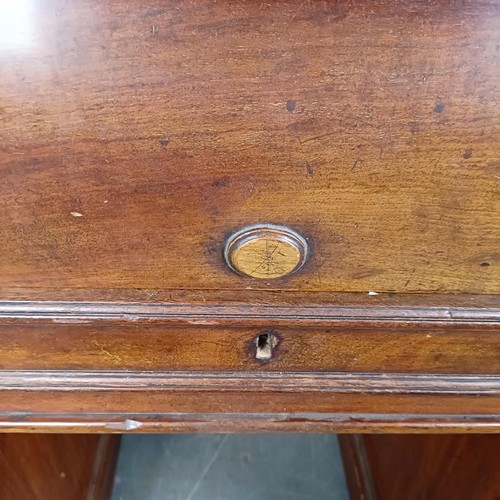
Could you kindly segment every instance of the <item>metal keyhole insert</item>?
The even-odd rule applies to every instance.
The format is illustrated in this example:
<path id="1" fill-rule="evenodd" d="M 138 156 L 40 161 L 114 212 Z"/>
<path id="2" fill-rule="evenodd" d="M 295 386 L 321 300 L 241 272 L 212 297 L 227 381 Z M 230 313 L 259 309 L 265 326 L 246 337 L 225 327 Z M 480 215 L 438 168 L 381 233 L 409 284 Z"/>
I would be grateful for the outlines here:
<path id="1" fill-rule="evenodd" d="M 257 337 L 255 341 L 256 347 L 256 359 L 261 360 L 270 360 L 273 355 L 273 350 L 276 346 L 278 342 L 277 336 L 271 333 L 262 333 Z"/>

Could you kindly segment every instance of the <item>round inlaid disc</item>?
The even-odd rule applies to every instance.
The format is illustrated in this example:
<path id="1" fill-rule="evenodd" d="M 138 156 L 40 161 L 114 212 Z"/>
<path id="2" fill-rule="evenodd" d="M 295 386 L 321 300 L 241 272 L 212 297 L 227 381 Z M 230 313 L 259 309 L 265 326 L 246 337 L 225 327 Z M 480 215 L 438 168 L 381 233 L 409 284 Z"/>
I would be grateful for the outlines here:
<path id="1" fill-rule="evenodd" d="M 226 261 L 233 270 L 240 274 L 255 278 L 270 279 L 283 277 L 299 269 L 305 261 L 307 254 L 307 244 L 304 238 L 291 229 L 279 226 L 269 225 L 247 227 L 230 237 L 226 245 L 225 252 Z"/>

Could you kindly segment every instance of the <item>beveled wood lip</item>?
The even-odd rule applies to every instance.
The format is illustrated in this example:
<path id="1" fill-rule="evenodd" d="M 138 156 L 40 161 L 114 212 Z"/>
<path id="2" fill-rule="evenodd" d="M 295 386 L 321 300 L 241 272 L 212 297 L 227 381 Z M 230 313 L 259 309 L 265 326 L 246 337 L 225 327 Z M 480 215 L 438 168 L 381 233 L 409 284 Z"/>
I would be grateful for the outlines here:
<path id="1" fill-rule="evenodd" d="M 76 391 L 80 392 L 97 391 L 197 391 L 280 392 L 365 393 L 382 394 L 417 394 L 500 395 L 500 374 L 424 374 L 359 372 L 292 372 L 188 371 L 88 370 L 0 370 L 0 390 L 45 391 Z"/>
<path id="2" fill-rule="evenodd" d="M 178 288 L 168 289 L 132 288 L 72 288 L 50 287 L 0 287 L 0 302 L 45 302 L 106 303 L 156 304 L 229 305 L 246 305 L 257 306 L 261 305 L 290 306 L 352 306 L 365 307 L 380 306 L 406 308 L 404 307 L 463 307 L 475 309 L 484 308 L 500 308 L 500 289 L 498 294 L 422 293 L 398 293 L 394 291 L 341 292 L 327 291 L 299 291 L 295 289 L 283 289 L 279 290 L 258 288 L 252 286 L 244 289 Z"/>
<path id="3" fill-rule="evenodd" d="M 208 304 L 105 302 L 26 301 L 0 301 L 0 321 L 17 320 L 45 320 L 64 323 L 84 323 L 99 321 L 187 323 L 193 325 L 242 324 L 257 322 L 272 322 L 300 324 L 323 325 L 338 323 L 422 323 L 467 324 L 500 324 L 500 307 L 439 307 L 411 305 L 392 306 L 377 303 L 370 305 L 342 305 L 338 306 L 321 304 L 291 305 L 237 304 L 212 303 Z"/>
<path id="4" fill-rule="evenodd" d="M 84 413 L 6 412 L 0 413 L 0 428 L 1 432 L 44 433 L 78 432 L 89 433 L 160 433 L 173 432 L 177 433 L 190 432 L 219 433 L 223 432 L 252 433 L 280 432 L 371 433 L 387 432 L 392 433 L 498 433 L 500 429 L 500 420 L 497 416 L 478 414 L 465 417 L 457 414 L 414 414 L 332 413 L 324 414 L 302 412 L 290 413 L 130 413 Z"/>

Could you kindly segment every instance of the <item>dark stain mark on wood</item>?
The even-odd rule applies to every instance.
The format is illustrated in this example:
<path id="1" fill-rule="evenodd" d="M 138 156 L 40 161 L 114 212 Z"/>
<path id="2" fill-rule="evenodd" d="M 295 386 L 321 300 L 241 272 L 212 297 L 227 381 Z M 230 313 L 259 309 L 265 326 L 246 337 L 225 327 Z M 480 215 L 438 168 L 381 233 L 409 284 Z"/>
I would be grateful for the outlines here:
<path id="1" fill-rule="evenodd" d="M 287 100 L 286 103 L 286 108 L 288 112 L 292 112 L 295 110 L 296 106 L 296 102 L 293 100 Z"/>
<path id="2" fill-rule="evenodd" d="M 214 180 L 211 185 L 216 188 L 227 187 L 230 183 L 230 178 L 227 176 L 225 176 Z"/>
<path id="3" fill-rule="evenodd" d="M 165 137 L 161 139 L 160 138 L 159 142 L 161 146 L 165 147 L 169 145 L 170 141 L 171 140 L 167 137 Z"/>
<path id="4" fill-rule="evenodd" d="M 480 263 L 481 267 L 489 267 L 490 265 L 490 263 L 485 261 L 486 262 L 482 262 L 481 265 Z"/>
<path id="5" fill-rule="evenodd" d="M 470 148 L 469 148 L 464 152 L 463 157 L 464 159 L 468 159 L 471 158 L 473 150 Z"/>
<path id="6" fill-rule="evenodd" d="M 442 113 L 444 109 L 444 104 L 440 103 L 437 103 L 434 108 L 434 112 L 438 113 Z"/>
<path id="7" fill-rule="evenodd" d="M 309 14 L 298 18 L 298 20 L 305 21 L 312 21 L 318 23 L 328 24 L 332 22 L 337 22 L 343 20 L 347 15 L 348 9 L 342 6 L 336 4 L 334 5 L 328 5 L 328 2 L 324 2 L 324 5 L 319 6 L 318 10 L 314 10 Z"/>

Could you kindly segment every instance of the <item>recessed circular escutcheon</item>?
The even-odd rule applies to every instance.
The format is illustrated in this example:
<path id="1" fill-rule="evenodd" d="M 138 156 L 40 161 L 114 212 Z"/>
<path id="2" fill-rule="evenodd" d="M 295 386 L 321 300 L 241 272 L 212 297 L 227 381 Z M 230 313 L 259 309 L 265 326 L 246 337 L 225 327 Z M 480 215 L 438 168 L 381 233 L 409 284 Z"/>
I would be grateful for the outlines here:
<path id="1" fill-rule="evenodd" d="M 303 265 L 307 257 L 308 249 L 306 240 L 292 229 L 274 225 L 260 225 L 245 228 L 232 235 L 227 242 L 224 253 L 226 261 L 230 268 L 240 274 L 255 278 L 266 279 L 280 278 L 296 271 Z"/>

